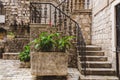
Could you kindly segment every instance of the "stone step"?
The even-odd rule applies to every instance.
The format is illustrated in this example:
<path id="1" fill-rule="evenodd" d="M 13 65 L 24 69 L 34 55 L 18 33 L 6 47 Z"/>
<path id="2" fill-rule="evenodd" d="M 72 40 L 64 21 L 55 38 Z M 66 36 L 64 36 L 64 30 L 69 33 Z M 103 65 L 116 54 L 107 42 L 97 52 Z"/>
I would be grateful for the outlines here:
<path id="1" fill-rule="evenodd" d="M 96 75 L 96 76 L 91 75 L 85 76 L 80 74 L 80 80 L 119 80 L 118 77 L 114 76 L 100 76 Z"/>
<path id="2" fill-rule="evenodd" d="M 92 45 L 87 45 L 86 47 L 86 51 L 101 51 L 101 47 Z"/>
<path id="3" fill-rule="evenodd" d="M 19 58 L 19 53 L 3 53 L 3 59 L 6 60 L 18 60 Z"/>
<path id="4" fill-rule="evenodd" d="M 80 60 L 82 61 L 86 60 L 84 61 L 107 61 L 108 60 L 106 56 L 87 56 L 85 57 L 79 56 Z"/>
<path id="5" fill-rule="evenodd" d="M 97 46 L 90 45 L 86 45 L 86 51 L 101 51 L 101 47 Z M 77 49 L 79 46 L 76 46 Z"/>
<path id="6" fill-rule="evenodd" d="M 83 75 L 85 70 L 85 74 L 88 75 L 98 75 L 111 76 L 116 76 L 116 73 L 114 69 L 108 68 L 107 69 L 103 68 L 87 68 L 84 70 L 83 68 L 81 72 Z"/>
<path id="7" fill-rule="evenodd" d="M 110 62 L 104 61 L 106 62 L 101 61 L 97 62 L 98 61 L 86 61 L 85 63 L 83 62 L 85 61 L 81 62 L 82 67 L 85 68 L 83 67 L 92 68 L 111 68 L 112 66 Z"/>
<path id="8" fill-rule="evenodd" d="M 86 56 L 104 56 L 104 51 L 86 51 Z"/>

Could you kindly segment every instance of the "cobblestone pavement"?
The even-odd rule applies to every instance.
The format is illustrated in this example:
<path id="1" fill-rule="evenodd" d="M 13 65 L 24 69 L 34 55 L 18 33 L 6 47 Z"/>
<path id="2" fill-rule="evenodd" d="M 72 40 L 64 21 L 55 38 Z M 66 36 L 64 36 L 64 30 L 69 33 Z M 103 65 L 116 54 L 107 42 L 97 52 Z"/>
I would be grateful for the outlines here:
<path id="1" fill-rule="evenodd" d="M 4 60 L 0 59 L 0 80 L 42 80 L 40 79 L 36 79 L 36 77 L 31 75 L 30 68 L 19 68 L 20 61 L 18 60 Z M 78 79 L 79 77 L 79 72 L 76 70 L 78 69 L 70 68 L 69 67 L 68 72 L 67 80 L 80 80 Z"/>

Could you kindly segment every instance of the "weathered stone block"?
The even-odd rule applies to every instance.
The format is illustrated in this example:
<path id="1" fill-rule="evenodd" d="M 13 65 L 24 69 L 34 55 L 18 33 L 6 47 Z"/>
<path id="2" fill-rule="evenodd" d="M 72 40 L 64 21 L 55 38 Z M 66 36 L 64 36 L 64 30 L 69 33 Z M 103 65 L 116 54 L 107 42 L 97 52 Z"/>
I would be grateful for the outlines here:
<path id="1" fill-rule="evenodd" d="M 20 68 L 30 68 L 30 62 L 20 62 Z"/>
<path id="2" fill-rule="evenodd" d="M 12 53 L 17 53 L 22 51 L 25 45 L 27 45 L 29 42 L 29 38 L 16 38 L 12 40 L 7 40 L 5 44 L 5 52 Z"/>
<path id="3" fill-rule="evenodd" d="M 97 0 L 94 6 L 94 13 L 92 14 L 95 14 L 99 12 L 99 11 L 103 9 L 109 4 L 108 1 L 109 0 Z M 99 5 L 100 4 L 102 5 Z"/>
<path id="4" fill-rule="evenodd" d="M 19 56 L 19 53 L 3 53 L 3 59 L 6 60 L 18 60 L 19 58 L 18 54 Z"/>
<path id="5" fill-rule="evenodd" d="M 47 32 L 47 27 L 49 27 L 49 24 L 41 24 L 37 23 L 39 24 L 35 23 L 34 24 L 30 24 L 30 41 L 32 41 L 36 38 L 38 38 L 40 33 L 45 32 Z"/>
<path id="6" fill-rule="evenodd" d="M 91 12 L 86 12 L 88 11 L 83 12 L 79 11 L 78 13 L 74 13 L 72 16 L 72 17 L 75 21 L 79 22 L 80 27 L 84 38 L 87 45 L 88 43 L 88 45 L 91 44 L 91 37 L 87 37 L 90 36 L 91 36 L 91 25 L 92 21 L 91 23 L 92 16 L 91 18 Z"/>
<path id="7" fill-rule="evenodd" d="M 68 60 L 68 54 L 67 53 L 59 52 L 32 52 L 31 55 L 31 71 L 32 75 L 43 76 L 66 76 L 67 74 Z"/>

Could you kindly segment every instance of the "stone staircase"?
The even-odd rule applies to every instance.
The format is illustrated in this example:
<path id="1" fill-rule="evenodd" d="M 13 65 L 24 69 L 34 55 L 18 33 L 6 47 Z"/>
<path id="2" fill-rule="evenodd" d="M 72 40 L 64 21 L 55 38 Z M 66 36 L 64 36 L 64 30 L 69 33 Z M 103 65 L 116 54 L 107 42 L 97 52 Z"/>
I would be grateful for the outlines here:
<path id="1" fill-rule="evenodd" d="M 86 60 L 86 64 L 84 64 L 85 61 L 84 60 L 85 58 L 80 56 L 80 54 L 76 56 L 76 52 L 75 50 L 75 54 L 71 54 L 74 53 L 74 50 L 71 50 L 70 53 L 70 57 L 71 61 L 74 61 L 69 63 L 73 64 L 76 63 L 74 59 L 75 58 L 76 60 L 77 56 L 79 58 L 78 63 L 78 67 L 80 71 L 80 80 L 118 80 L 118 78 L 116 76 L 116 72 L 113 68 L 112 70 L 112 64 L 108 61 L 108 57 L 106 56 L 105 55 L 104 51 L 101 50 L 101 47 L 91 45 L 87 45 L 86 52 L 86 56 L 85 54 Z M 50 16 L 50 19 L 51 21 L 49 22 L 53 22 L 54 26 L 56 26 L 58 27 L 57 23 L 58 25 L 59 23 L 59 27 L 58 29 L 63 32 L 59 32 L 59 33 L 63 33 L 64 35 L 66 34 L 76 36 L 76 39 L 75 40 L 79 41 L 77 42 L 76 41 L 73 43 L 73 45 L 74 43 L 77 49 L 78 54 L 80 52 L 81 54 L 83 50 L 84 53 L 84 46 L 85 46 L 84 42 L 87 42 L 83 38 L 82 32 L 84 34 L 81 30 L 83 30 L 82 27 L 85 27 L 76 23 L 78 22 L 76 22 L 68 16 L 65 13 L 64 15 L 61 11 L 60 15 L 58 15 L 60 17 L 57 17 L 57 8 L 56 8 L 53 15 L 53 12 L 52 15 L 52 20 Z M 35 27 L 32 27 L 31 25 L 31 30 L 33 32 L 37 34 L 40 32 L 36 32 L 41 29 L 37 29 L 32 29 L 33 28 Z M 33 18 L 31 21 L 34 23 L 34 21 L 37 25 L 38 24 L 36 20 L 36 19 Z M 36 4 L 32 3 L 34 4 L 32 5 L 36 7 Z M 82 74 L 85 72 L 86 74 L 86 76 Z M 63 16 L 67 16 L 65 17 L 61 17 L 61 13 L 62 15 Z M 57 21 L 57 18 L 58 18 L 59 21 Z M 88 31 L 84 32 L 87 33 L 87 32 Z M 42 17 L 40 20 L 41 21 Z M 46 17 L 45 19 L 47 20 Z M 45 23 L 46 25 L 46 20 Z M 82 50 L 79 49 L 81 48 Z M 42 5 L 44 5 L 43 3 Z M 40 22 L 39 24 L 41 24 Z M 33 11 L 34 13 L 34 10 Z M 38 11 L 39 13 L 39 10 Z M 77 46 L 76 44 L 77 43 Z M 85 68 L 87 69 L 84 69 Z"/>
<path id="2" fill-rule="evenodd" d="M 80 62 L 82 66 L 82 68 L 80 76 L 80 80 L 118 80 L 118 78 L 114 76 L 116 76 L 116 72 L 113 68 L 112 70 L 112 64 L 108 61 L 108 57 L 106 56 L 105 55 L 104 51 L 101 50 L 101 47 L 91 45 L 87 45 L 86 47 L 86 62 L 84 65 L 84 60 L 85 58 L 81 57 L 81 54 L 79 57 L 80 61 L 81 60 Z M 85 70 L 86 76 L 81 74 L 85 73 L 84 72 Z M 87 67 L 86 68 L 86 69 L 83 68 Z"/>
<path id="3" fill-rule="evenodd" d="M 18 54 L 19 56 L 19 54 L 23 49 L 25 45 L 29 43 L 29 38 L 15 38 L 11 40 L 7 40 L 4 45 L 5 45 L 4 50 L 5 51 L 2 55 L 2 58 L 5 60 L 18 60 L 19 58 Z"/>

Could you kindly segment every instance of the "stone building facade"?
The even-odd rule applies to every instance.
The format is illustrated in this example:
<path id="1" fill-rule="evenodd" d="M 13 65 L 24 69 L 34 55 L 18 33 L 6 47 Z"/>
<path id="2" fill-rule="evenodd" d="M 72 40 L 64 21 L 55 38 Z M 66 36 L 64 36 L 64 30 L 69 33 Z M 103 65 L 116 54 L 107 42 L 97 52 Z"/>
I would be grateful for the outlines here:
<path id="1" fill-rule="evenodd" d="M 2 28 L 6 30 L 7 34 L 5 35 L 4 36 L 2 32 L 0 32 L 0 36 L 1 36 L 0 40 L 2 40 L 6 38 L 7 38 L 7 44 L 5 44 L 6 46 L 5 51 L 8 52 L 20 52 L 23 48 L 23 46 L 27 44 L 29 41 L 29 31 L 30 27 L 29 29 L 30 17 L 30 2 L 43 1 L 41 0 L 0 0 L 0 15 L 6 16 L 5 17 L 5 21 L 4 23 L 0 23 L 0 28 Z M 13 40 L 9 40 L 7 37 L 7 35 L 10 33 L 8 32 L 12 33 L 11 32 L 15 35 L 15 38 Z M 59 2 L 58 0 L 45 0 L 47 1 L 56 3 L 60 3 Z M 18 46 L 18 48 L 15 47 Z M 8 50 L 6 49 L 7 47 L 8 49 Z M 12 43 L 12 47 L 11 45 Z"/>
<path id="2" fill-rule="evenodd" d="M 92 25 L 91 30 L 92 28 L 91 32 L 92 30 L 91 34 L 92 44 L 101 46 L 103 51 L 105 51 L 106 56 L 110 57 L 109 58 L 109 60 L 113 65 L 111 66 L 115 69 L 117 68 L 115 67 L 119 64 L 115 63 L 117 62 L 116 59 L 119 56 L 116 56 L 117 53 L 116 48 L 117 50 L 116 36 L 117 32 L 116 34 L 116 24 L 115 26 L 116 15 L 113 14 L 117 13 L 115 11 L 115 6 L 119 4 L 120 2 L 119 0 L 92 0 L 93 7 L 92 16 Z"/>
<path id="3" fill-rule="evenodd" d="M 18 52 L 22 51 L 24 45 L 26 45 L 29 41 L 29 33 L 28 28 L 29 30 L 29 25 L 30 19 L 29 21 L 30 14 L 30 10 L 29 6 L 30 4 L 29 0 L 0 0 L 0 2 L 2 9 L 0 10 L 1 14 L 0 15 L 6 16 L 5 17 L 5 21 L 4 23 L 0 23 L 0 28 L 5 29 L 7 34 L 6 35 L 2 35 L 2 34 L 0 35 L 5 37 L 1 39 L 4 39 L 6 41 L 5 45 L 6 45 L 4 49 L 6 53 L 7 52 L 9 53 L 14 52 Z M 14 36 L 14 38 L 13 39 L 9 39 L 7 35 L 11 34 L 11 32 Z"/>
<path id="4" fill-rule="evenodd" d="M 78 22 L 81 28 L 82 32 L 83 33 L 86 44 L 89 45 L 91 44 L 91 27 L 92 19 L 92 15 L 91 10 L 83 10 L 85 11 L 79 10 L 81 11 L 75 11 L 77 12 L 73 13 L 72 18 L 77 22 Z"/>
<path id="5" fill-rule="evenodd" d="M 3 26 L 4 28 L 9 29 L 10 25 L 12 24 L 14 20 L 17 20 L 17 24 L 20 24 L 22 20 L 23 21 L 26 23 L 30 22 L 29 21 L 29 15 L 30 17 L 29 8 L 29 0 L 1 0 L 2 3 L 4 7 L 3 10 L 4 11 L 3 15 L 5 15 L 5 24 Z"/>
<path id="6" fill-rule="evenodd" d="M 82 10 L 80 5 L 78 4 L 83 3 L 88 0 L 73 0 L 74 8 L 74 12 L 71 14 L 73 19 L 78 22 L 80 26 L 85 39 L 87 44 L 92 45 L 96 45 L 102 47 L 102 49 L 105 53 L 105 56 L 107 56 L 110 63 L 112 63 L 112 68 L 116 70 L 117 70 L 117 63 L 116 58 L 119 57 L 115 55 L 117 54 L 116 51 L 117 47 L 116 43 L 116 26 L 115 17 L 116 19 L 115 13 L 115 9 L 114 9 L 116 5 L 120 3 L 120 1 L 118 0 L 90 0 L 90 4 L 89 6 L 91 10 L 92 7 L 92 14 L 91 12 L 89 9 L 85 10 Z M 0 27 L 4 27 L 5 29 L 9 30 L 11 26 L 11 24 L 14 24 L 14 20 L 16 20 L 16 24 L 19 25 L 23 20 L 23 23 L 29 23 L 30 21 L 30 2 L 38 2 L 43 0 L 1 0 L 0 1 L 2 1 L 3 7 L 4 5 L 3 12 L 4 12 L 3 15 L 5 15 L 5 22 L 4 24 L 0 24 Z M 57 3 L 55 2 L 59 3 L 59 1 L 57 0 L 44 0 L 47 1 L 52 2 Z M 36 34 L 40 32 L 39 31 L 35 33 L 33 32 L 35 31 L 32 27 L 33 31 L 31 31 L 33 35 L 34 38 Z M 84 5 L 81 6 L 84 7 Z M 37 28 L 36 30 L 38 30 Z"/>
<path id="7" fill-rule="evenodd" d="M 21 24 L 21 20 L 22 21 L 25 23 L 29 23 L 30 21 L 30 2 L 43 1 L 41 0 L 0 0 L 3 6 L 3 10 L 1 11 L 5 12 L 1 15 L 5 15 L 5 24 L 3 24 L 1 25 L 0 23 L 1 27 L 3 27 L 7 29 L 11 28 L 10 27 L 10 25 L 14 23 L 14 20 L 18 21 L 17 22 L 17 24 Z M 47 1 L 57 3 L 55 2 L 59 3 L 59 1 L 57 0 L 45 0 Z"/>

